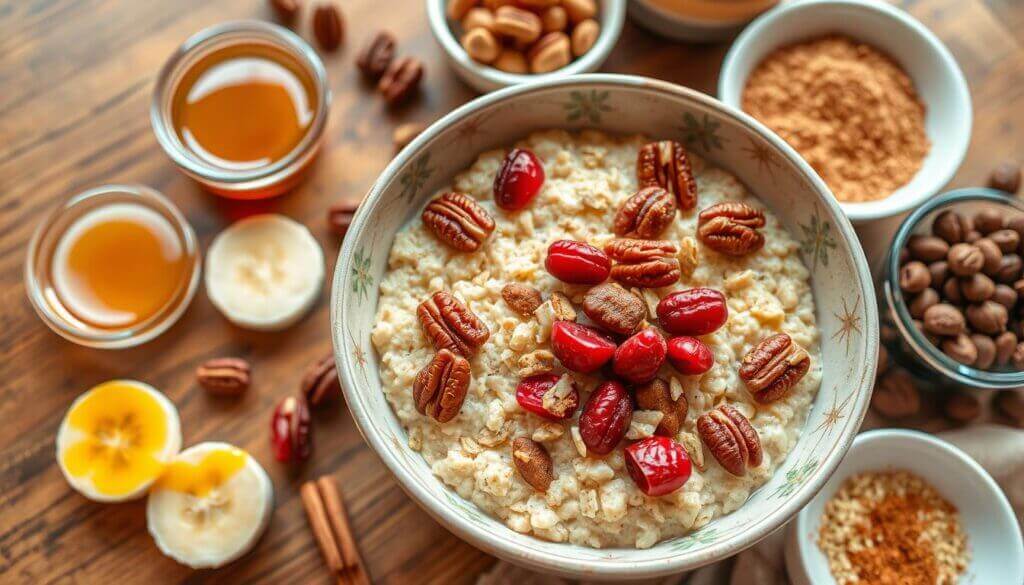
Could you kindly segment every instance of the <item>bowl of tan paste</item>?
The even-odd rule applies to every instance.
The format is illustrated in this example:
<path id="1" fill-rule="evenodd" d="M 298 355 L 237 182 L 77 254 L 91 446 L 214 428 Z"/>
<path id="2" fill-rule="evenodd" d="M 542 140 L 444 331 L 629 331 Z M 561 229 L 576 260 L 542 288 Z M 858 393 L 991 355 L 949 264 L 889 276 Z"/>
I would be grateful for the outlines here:
<path id="1" fill-rule="evenodd" d="M 895 188 L 888 196 L 866 201 L 840 201 L 841 207 L 853 223 L 864 223 L 905 213 L 942 190 L 958 169 L 965 155 L 970 139 L 972 120 L 972 108 L 967 83 L 953 56 L 938 38 L 922 24 L 904 11 L 884 3 L 865 0 L 805 0 L 784 5 L 769 11 L 758 18 L 741 33 L 725 58 L 719 79 L 718 98 L 728 105 L 742 109 L 744 92 L 751 75 L 766 58 L 778 49 L 832 35 L 848 38 L 855 42 L 867 44 L 889 58 L 905 72 L 924 108 L 924 130 L 930 147 L 910 180 Z"/>

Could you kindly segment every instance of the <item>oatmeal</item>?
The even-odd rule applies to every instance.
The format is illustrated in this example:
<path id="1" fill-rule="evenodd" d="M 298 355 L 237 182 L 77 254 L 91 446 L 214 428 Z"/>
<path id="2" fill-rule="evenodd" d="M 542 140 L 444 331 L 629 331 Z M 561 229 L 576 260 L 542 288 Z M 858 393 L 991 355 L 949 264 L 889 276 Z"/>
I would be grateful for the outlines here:
<path id="1" fill-rule="evenodd" d="M 682 535 L 740 507 L 772 475 L 795 444 L 821 380 L 817 327 L 808 271 L 799 259 L 797 242 L 736 178 L 695 156 L 674 152 L 665 173 L 636 178 L 638 154 L 652 146 L 643 136 L 613 137 L 597 132 L 544 131 L 525 138 L 511 155 L 532 151 L 544 175 L 528 177 L 541 190 L 524 198 L 520 182 L 505 190 L 510 197 L 495 205 L 494 184 L 508 153 L 502 149 L 484 153 L 431 203 L 433 212 L 411 222 L 396 235 L 384 279 L 372 341 L 380 356 L 382 388 L 407 432 L 410 446 L 421 453 L 437 476 L 459 494 L 519 532 L 554 541 L 597 547 L 649 547 L 661 540 Z M 650 468 L 652 451 L 671 467 L 671 481 L 654 484 Z M 653 176 L 674 197 L 648 192 Z M 563 341 L 588 351 L 559 351 Z M 462 356 L 469 364 L 471 379 L 463 375 Z M 490 336 L 471 326 L 482 322 Z M 451 190 L 467 200 L 443 196 Z"/>

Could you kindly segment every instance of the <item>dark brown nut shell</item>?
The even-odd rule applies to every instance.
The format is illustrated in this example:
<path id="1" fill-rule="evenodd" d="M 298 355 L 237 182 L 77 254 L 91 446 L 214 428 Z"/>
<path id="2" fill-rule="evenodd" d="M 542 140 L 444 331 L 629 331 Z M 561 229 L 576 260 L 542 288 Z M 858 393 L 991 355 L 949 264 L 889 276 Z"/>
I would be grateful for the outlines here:
<path id="1" fill-rule="evenodd" d="M 975 333 L 970 335 L 970 339 L 973 343 L 977 352 L 977 358 L 974 363 L 974 367 L 981 369 L 988 369 L 995 363 L 997 352 L 995 341 L 991 337 L 984 335 Z"/>
<path id="2" fill-rule="evenodd" d="M 965 277 L 959 280 L 959 285 L 962 297 L 967 301 L 977 303 L 985 301 L 992 297 L 995 291 L 996 284 L 987 276 L 981 273 L 977 273 L 969 277 Z"/>
<path id="3" fill-rule="evenodd" d="M 960 243 L 950 247 L 947 257 L 947 261 L 951 272 L 958 276 L 969 276 L 979 271 L 983 268 L 985 260 L 983 253 L 978 247 L 972 244 Z"/>
<path id="4" fill-rule="evenodd" d="M 470 196 L 455 192 L 445 192 L 430 202 L 422 213 L 422 221 L 442 242 L 456 250 L 466 252 L 476 251 L 495 229 L 495 223 L 486 210 Z"/>
<path id="5" fill-rule="evenodd" d="M 422 62 L 414 57 L 403 57 L 393 61 L 380 79 L 378 85 L 378 90 L 389 105 L 394 106 L 406 101 L 414 95 L 418 89 L 424 74 L 424 67 Z"/>
<path id="6" fill-rule="evenodd" d="M 629 335 L 636 332 L 647 315 L 647 310 L 643 301 L 636 295 L 613 283 L 604 283 L 591 288 L 584 297 L 583 304 L 583 312 L 596 324 L 607 331 L 623 335 Z"/>
<path id="7" fill-rule="evenodd" d="M 783 396 L 804 377 L 810 366 L 810 358 L 807 352 L 792 340 L 788 334 L 780 333 L 763 340 L 744 356 L 738 372 L 757 402 L 766 403 L 777 400 Z"/>
<path id="8" fill-rule="evenodd" d="M 908 309 L 912 317 L 919 319 L 923 317 L 925 311 L 930 307 L 940 302 L 939 294 L 933 288 L 927 288 L 915 296 L 908 305 Z"/>
<path id="9" fill-rule="evenodd" d="M 312 21 L 313 32 L 321 48 L 327 51 L 333 51 L 340 45 L 344 35 L 343 19 L 339 8 L 331 2 L 319 4 L 315 9 Z"/>
<path id="10" fill-rule="evenodd" d="M 463 356 L 470 357 L 487 341 L 490 333 L 485 324 L 463 303 L 446 291 L 438 291 L 418 306 L 417 313 L 424 331 L 437 350 L 446 349 Z"/>
<path id="11" fill-rule="evenodd" d="M 972 243 L 981 250 L 984 258 L 982 267 L 982 271 L 988 275 L 992 276 L 998 272 L 1002 262 L 1003 253 L 997 244 L 989 238 L 981 238 Z"/>
<path id="12" fill-rule="evenodd" d="M 1013 353 L 1016 348 L 1018 341 L 1017 335 L 1011 331 L 1007 331 L 1000 334 L 994 338 L 996 349 L 996 358 L 995 363 L 999 366 L 1004 366 L 1010 363 Z"/>
<path id="13" fill-rule="evenodd" d="M 724 404 L 697 419 L 697 430 L 706 447 L 724 469 L 729 473 L 737 477 L 745 475 L 747 469 L 759 466 L 763 458 L 763 452 L 758 434 L 746 418 L 737 410 L 728 404 Z"/>
<path id="14" fill-rule="evenodd" d="M 679 209 L 685 212 L 694 209 L 697 203 L 697 185 L 686 150 L 680 143 L 671 141 L 651 142 L 642 147 L 638 154 L 636 174 L 639 186 L 644 187 L 658 186 L 675 196 Z"/>
<path id="15" fill-rule="evenodd" d="M 757 229 L 765 225 L 765 219 L 762 212 L 742 202 L 723 202 L 707 208 L 699 213 L 697 234 L 704 245 L 720 253 L 732 256 L 740 256 L 756 252 L 764 246 L 764 237 Z"/>
<path id="16" fill-rule="evenodd" d="M 432 417 L 439 423 L 448 422 L 458 414 L 466 396 L 471 379 L 471 371 L 469 363 L 465 358 L 446 349 L 440 349 L 430 363 L 419 372 L 414 382 L 413 391 L 414 402 L 419 413 Z"/>
<path id="17" fill-rule="evenodd" d="M 309 405 L 314 408 L 337 401 L 341 397 L 342 391 L 336 368 L 333 352 L 310 364 L 300 383 L 300 390 Z"/>
<path id="18" fill-rule="evenodd" d="M 660 378 L 651 381 L 636 388 L 635 393 L 638 408 L 644 410 L 658 410 L 664 415 L 655 432 L 658 435 L 674 438 L 677 434 L 686 418 L 688 411 L 688 402 L 685 395 L 680 395 L 678 400 L 672 400 L 670 386 L 666 381 Z"/>
<path id="19" fill-rule="evenodd" d="M 512 458 L 516 468 L 523 479 L 531 486 L 538 491 L 543 492 L 547 491 L 554 478 L 552 459 L 545 448 L 541 444 L 526 437 L 518 437 L 512 441 Z"/>
<path id="20" fill-rule="evenodd" d="M 1002 210 L 993 207 L 980 210 L 975 214 L 973 220 L 975 229 L 979 231 L 982 235 L 986 235 L 1003 228 L 1005 220 Z"/>
<path id="21" fill-rule="evenodd" d="M 657 186 L 643 188 L 627 200 L 618 211 L 613 222 L 613 230 L 616 235 L 622 237 L 646 239 L 656 238 L 674 221 L 676 210 L 676 200 L 667 190 Z"/>
<path id="22" fill-rule="evenodd" d="M 503 288 L 501 292 L 503 299 L 510 308 L 518 314 L 522 316 L 527 316 L 532 315 L 543 302 L 541 292 L 534 288 L 520 283 L 508 283 Z"/>
<path id="23" fill-rule="evenodd" d="M 1009 316 L 1005 307 L 993 301 L 985 301 L 984 303 L 969 305 L 966 310 L 967 321 L 974 330 L 978 332 L 990 335 L 996 335 L 1006 330 Z"/>
<path id="24" fill-rule="evenodd" d="M 904 292 L 912 294 L 920 292 L 929 287 L 931 283 L 931 275 L 927 267 L 921 261 L 912 261 L 905 264 L 900 268 L 899 275 L 899 286 Z"/>
<path id="25" fill-rule="evenodd" d="M 357 66 L 364 76 L 372 80 L 377 80 L 384 74 L 394 58 L 397 43 L 395 37 L 387 31 L 378 31 L 361 50 L 356 61 Z"/>
<path id="26" fill-rule="evenodd" d="M 876 411 L 886 417 L 895 419 L 908 417 L 917 414 L 920 410 L 920 392 L 913 380 L 907 373 L 901 370 L 896 369 L 887 373 L 876 385 L 872 394 L 871 405 Z"/>
<path id="27" fill-rule="evenodd" d="M 203 363 L 196 371 L 196 377 L 199 384 L 210 393 L 222 396 L 237 396 L 245 392 L 250 385 L 251 378 L 250 374 L 251 370 L 249 363 L 245 360 L 240 358 L 214 358 Z"/>
<path id="28" fill-rule="evenodd" d="M 907 248 L 913 258 L 922 262 L 927 263 L 937 261 L 945 258 L 950 249 L 950 244 L 941 238 L 935 236 L 917 235 L 913 235 L 908 239 Z"/>
<path id="29" fill-rule="evenodd" d="M 938 214 L 935 219 L 932 226 L 932 231 L 934 235 L 939 237 L 946 241 L 950 245 L 962 242 L 969 229 L 964 220 L 964 216 L 952 210 L 945 210 Z"/>
<path id="30" fill-rule="evenodd" d="M 956 361 L 965 365 L 972 366 L 977 362 L 978 354 L 977 348 L 969 336 L 965 334 L 961 334 L 954 337 L 944 339 L 941 343 L 940 347 L 943 352 Z"/>
<path id="31" fill-rule="evenodd" d="M 924 330 L 929 333 L 942 336 L 951 336 L 960 334 L 965 331 L 966 322 L 963 313 L 954 306 L 944 303 L 940 303 L 928 308 L 924 313 L 923 324 Z"/>

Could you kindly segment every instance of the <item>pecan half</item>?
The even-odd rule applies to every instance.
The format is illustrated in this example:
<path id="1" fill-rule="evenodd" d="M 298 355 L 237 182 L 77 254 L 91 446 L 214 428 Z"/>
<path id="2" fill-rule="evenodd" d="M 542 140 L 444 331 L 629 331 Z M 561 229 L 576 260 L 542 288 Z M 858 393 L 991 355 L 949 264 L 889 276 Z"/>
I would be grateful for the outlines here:
<path id="1" fill-rule="evenodd" d="M 661 141 L 647 144 L 640 149 L 637 161 L 637 179 L 641 187 L 659 186 L 676 196 L 679 209 L 686 211 L 693 209 L 697 202 L 697 186 L 686 150 L 680 143 L 672 141 Z"/>
<path id="2" fill-rule="evenodd" d="M 503 298 L 510 308 L 518 314 L 524 316 L 528 316 L 533 314 L 543 301 L 540 291 L 532 287 L 518 283 L 509 283 L 503 287 L 501 293 Z"/>
<path id="3" fill-rule="evenodd" d="M 626 286 L 642 288 L 655 288 L 667 286 L 678 281 L 681 273 L 677 256 L 678 250 L 674 243 L 662 240 L 616 239 L 605 245 L 605 252 L 615 262 L 611 270 L 611 277 Z"/>
<path id="4" fill-rule="evenodd" d="M 300 390 L 311 407 L 315 407 L 335 401 L 340 397 L 342 392 L 333 354 L 329 354 L 309 365 L 300 385 Z"/>
<path id="5" fill-rule="evenodd" d="M 636 388 L 635 397 L 639 408 L 645 410 L 656 410 L 662 412 L 664 416 L 659 423 L 655 433 L 667 437 L 674 438 L 682 426 L 688 412 L 688 402 L 684 394 L 679 394 L 678 399 L 673 400 L 669 383 L 659 377 Z"/>
<path id="6" fill-rule="evenodd" d="M 415 379 L 413 389 L 413 398 L 418 412 L 434 418 L 439 423 L 446 423 L 458 414 L 467 393 L 471 378 L 470 364 L 465 358 L 446 349 L 441 349 L 433 358 L 431 362 L 419 372 Z"/>
<path id="7" fill-rule="evenodd" d="M 466 357 L 473 355 L 489 338 L 489 331 L 485 324 L 463 303 L 446 291 L 438 291 L 418 306 L 417 313 L 424 331 L 437 350 L 446 349 Z"/>
<path id="8" fill-rule="evenodd" d="M 465 252 L 476 251 L 495 228 L 495 223 L 486 210 L 470 197 L 464 194 L 455 192 L 446 192 L 430 202 L 422 213 L 422 221 L 443 242 L 454 249 Z"/>
<path id="9" fill-rule="evenodd" d="M 756 229 L 765 226 L 765 219 L 762 212 L 742 202 L 722 202 L 702 210 L 699 215 L 697 233 L 702 242 L 711 249 L 726 255 L 740 256 L 755 252 L 761 249 L 765 243 L 764 236 Z"/>
<path id="10" fill-rule="evenodd" d="M 757 401 L 763 403 L 771 402 L 779 399 L 795 385 L 809 371 L 810 361 L 808 353 L 791 339 L 788 334 L 780 333 L 764 339 L 748 353 L 744 356 L 739 370 L 739 374 Z"/>
<path id="11" fill-rule="evenodd" d="M 636 331 L 647 315 L 647 311 L 643 301 L 637 296 L 615 283 L 604 283 L 592 288 L 585 294 L 583 302 L 583 312 L 596 324 L 606 330 L 617 334 L 630 335 Z"/>
<path id="12" fill-rule="evenodd" d="M 512 458 L 516 468 L 525 481 L 535 489 L 542 492 L 546 492 L 554 478 L 552 458 L 541 444 L 526 437 L 517 437 L 512 443 Z"/>
<path id="13" fill-rule="evenodd" d="M 396 47 L 395 37 L 387 31 L 379 31 L 363 48 L 357 58 L 356 63 L 363 75 L 370 79 L 377 80 L 383 75 L 394 58 Z"/>
<path id="14" fill-rule="evenodd" d="M 377 88 L 389 106 L 395 106 L 411 98 L 418 89 L 424 73 L 424 65 L 420 59 L 413 57 L 405 57 L 392 61 L 380 79 Z"/>
<path id="15" fill-rule="evenodd" d="M 239 358 L 216 358 L 207 361 L 197 368 L 196 377 L 199 384 L 205 389 L 213 394 L 225 396 L 236 396 L 243 393 L 250 386 L 250 366 L 248 362 Z"/>
<path id="16" fill-rule="evenodd" d="M 658 237 L 671 223 L 675 217 L 676 207 L 675 198 L 666 190 L 657 186 L 643 188 L 627 200 L 618 211 L 613 221 L 613 230 L 616 235 L 624 237 L 649 239 Z"/>
<path id="17" fill-rule="evenodd" d="M 758 434 L 744 415 L 733 407 L 724 404 L 698 418 L 697 423 L 698 433 L 710 452 L 725 470 L 735 476 L 744 476 L 748 468 L 758 467 L 762 463 L 763 453 Z"/>
<path id="18" fill-rule="evenodd" d="M 340 45 L 344 35 L 344 22 L 340 10 L 332 3 L 325 3 L 317 6 L 314 12 L 312 22 L 313 33 L 321 48 L 327 51 L 333 51 Z"/>

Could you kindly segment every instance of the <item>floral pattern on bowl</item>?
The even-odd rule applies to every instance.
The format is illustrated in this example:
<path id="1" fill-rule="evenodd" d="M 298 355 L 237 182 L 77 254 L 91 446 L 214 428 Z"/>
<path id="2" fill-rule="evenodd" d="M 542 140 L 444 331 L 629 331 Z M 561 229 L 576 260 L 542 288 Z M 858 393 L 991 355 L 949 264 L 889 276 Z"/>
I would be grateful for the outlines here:
<path id="1" fill-rule="evenodd" d="M 349 231 L 336 268 L 332 296 L 335 354 L 349 407 L 363 435 L 397 477 L 404 489 L 443 525 L 483 550 L 532 568 L 568 576 L 638 578 L 678 572 L 719 560 L 755 543 L 791 518 L 823 485 L 851 443 L 863 417 L 873 384 L 878 338 L 878 322 L 869 270 L 852 228 L 822 182 L 795 152 L 754 120 L 702 94 L 663 82 L 637 77 L 594 74 L 510 88 L 480 98 L 456 110 L 425 131 L 387 167 L 361 207 Z M 395 233 L 422 208 L 429 196 L 485 150 L 508 146 L 531 131 L 554 127 L 572 129 L 599 128 L 605 132 L 675 139 L 736 175 L 767 204 L 800 242 L 803 261 L 810 270 L 821 333 L 823 383 L 800 438 L 778 472 L 739 509 L 686 536 L 664 541 L 649 549 L 596 549 L 548 542 L 517 533 L 461 498 L 434 476 L 422 457 L 407 446 L 406 435 L 381 391 L 376 356 L 370 341 L 380 283 Z"/>

